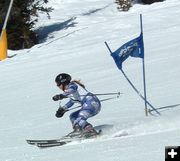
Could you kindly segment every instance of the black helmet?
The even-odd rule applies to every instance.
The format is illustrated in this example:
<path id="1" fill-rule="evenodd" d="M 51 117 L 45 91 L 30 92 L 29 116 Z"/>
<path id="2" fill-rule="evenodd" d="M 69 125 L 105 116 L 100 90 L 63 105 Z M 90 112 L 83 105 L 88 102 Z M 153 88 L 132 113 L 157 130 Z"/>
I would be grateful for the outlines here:
<path id="1" fill-rule="evenodd" d="M 57 86 L 64 85 L 65 85 L 69 84 L 71 80 L 71 76 L 70 75 L 65 73 L 63 73 L 59 74 L 56 78 L 55 81 L 57 84 Z"/>

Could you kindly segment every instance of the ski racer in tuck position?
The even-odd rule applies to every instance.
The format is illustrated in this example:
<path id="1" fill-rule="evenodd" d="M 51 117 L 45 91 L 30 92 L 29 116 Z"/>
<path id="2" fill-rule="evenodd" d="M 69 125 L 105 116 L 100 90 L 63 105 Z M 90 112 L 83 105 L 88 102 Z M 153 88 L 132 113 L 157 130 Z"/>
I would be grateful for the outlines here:
<path id="1" fill-rule="evenodd" d="M 97 96 L 87 90 L 83 84 L 79 81 L 75 80 L 72 80 L 71 76 L 69 74 L 65 73 L 60 73 L 55 79 L 57 86 L 64 92 L 61 94 L 54 95 L 52 99 L 55 101 L 61 100 L 65 98 L 69 98 L 69 100 L 63 107 L 59 107 L 59 108 L 56 113 L 56 117 L 62 117 L 66 111 L 76 103 L 80 103 L 81 107 L 80 109 L 70 114 L 70 119 L 72 124 L 73 130 L 73 131 L 66 136 L 73 137 L 77 136 L 86 138 L 94 136 L 96 136 L 98 133 L 93 127 L 90 123 L 87 122 L 87 119 L 96 115 L 100 112 L 101 108 L 101 104 L 99 98 L 98 100 Z"/>

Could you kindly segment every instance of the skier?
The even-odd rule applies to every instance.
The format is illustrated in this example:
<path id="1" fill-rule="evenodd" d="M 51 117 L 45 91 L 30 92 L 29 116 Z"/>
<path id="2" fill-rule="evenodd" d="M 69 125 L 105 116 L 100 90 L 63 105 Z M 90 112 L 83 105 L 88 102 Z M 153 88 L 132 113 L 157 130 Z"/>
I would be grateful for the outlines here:
<path id="1" fill-rule="evenodd" d="M 97 96 L 87 90 L 83 84 L 79 81 L 75 80 L 72 80 L 71 76 L 69 74 L 65 73 L 60 73 L 55 79 L 57 86 L 64 92 L 61 94 L 54 95 L 52 99 L 55 101 L 61 100 L 65 98 L 69 98 L 69 100 L 63 107 L 59 107 L 58 111 L 56 113 L 56 117 L 62 117 L 67 110 L 75 104 L 73 103 L 78 103 L 81 105 L 81 109 L 78 110 L 70 114 L 70 119 L 74 130 L 70 133 L 67 135 L 71 137 L 76 136 L 86 137 L 84 138 L 95 136 L 98 134 L 91 124 L 87 122 L 87 119 L 96 115 L 100 112 L 101 108 L 101 104 L 99 98 L 98 100 Z"/>

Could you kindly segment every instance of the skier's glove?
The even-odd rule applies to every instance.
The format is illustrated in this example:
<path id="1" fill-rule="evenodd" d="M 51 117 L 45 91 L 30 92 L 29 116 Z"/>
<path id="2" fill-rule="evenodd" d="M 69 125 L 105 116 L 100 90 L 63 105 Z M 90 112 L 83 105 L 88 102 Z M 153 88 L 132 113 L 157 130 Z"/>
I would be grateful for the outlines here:
<path id="1" fill-rule="evenodd" d="M 58 94 L 60 95 L 56 95 L 51 98 L 55 101 L 61 100 L 65 98 L 68 98 L 62 94 Z"/>
<path id="2" fill-rule="evenodd" d="M 58 118 L 62 117 L 67 110 L 65 110 L 65 109 L 60 107 L 58 110 L 58 112 L 57 110 L 55 116 Z"/>

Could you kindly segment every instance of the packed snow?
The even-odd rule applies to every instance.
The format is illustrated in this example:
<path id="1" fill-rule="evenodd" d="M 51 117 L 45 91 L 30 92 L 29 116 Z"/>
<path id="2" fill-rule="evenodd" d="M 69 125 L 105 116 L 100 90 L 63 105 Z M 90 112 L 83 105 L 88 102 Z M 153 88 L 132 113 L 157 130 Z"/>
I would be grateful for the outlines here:
<path id="1" fill-rule="evenodd" d="M 40 15 L 40 19 L 36 27 L 41 36 L 42 42 L 29 49 L 14 51 L 8 50 L 9 56 L 16 54 L 16 56 L 7 59 L 0 62 L 0 89 L 1 93 L 0 98 L 0 161 L 80 161 L 160 161 L 164 160 L 165 154 L 165 146 L 176 146 L 180 145 L 180 95 L 179 89 L 180 85 L 180 56 L 179 52 L 180 32 L 180 0 L 167 0 L 163 2 L 150 5 L 135 4 L 128 12 L 121 12 L 117 10 L 117 6 L 113 0 L 51 0 L 48 5 L 54 8 L 49 21 L 45 15 Z M 86 86 L 88 90 L 95 93 L 122 92 L 119 98 L 107 101 L 102 103 L 102 110 L 98 115 L 88 120 L 97 128 L 102 128 L 104 134 L 100 138 L 71 143 L 64 146 L 45 149 L 39 149 L 26 143 L 25 139 L 50 139 L 59 138 L 65 135 L 72 130 L 69 118 L 70 112 L 65 114 L 63 118 L 56 118 L 55 113 L 60 103 L 52 101 L 52 96 L 61 92 L 56 86 L 54 80 L 57 75 L 63 72 L 70 73 L 74 79 L 81 79 Z M 116 66 L 104 43 L 106 40 L 112 51 L 114 51 L 128 41 L 138 36 L 140 32 L 140 25 L 139 16 L 141 13 L 143 17 L 143 23 L 145 54 L 145 62 L 147 93 L 147 99 L 155 108 L 159 109 L 161 116 L 150 116 L 146 117 L 144 113 L 144 102 L 131 87 Z M 142 59 L 137 58 L 128 58 L 123 64 L 123 69 L 136 87 L 143 95 Z M 99 96 L 100 99 L 108 98 L 108 96 Z"/>

